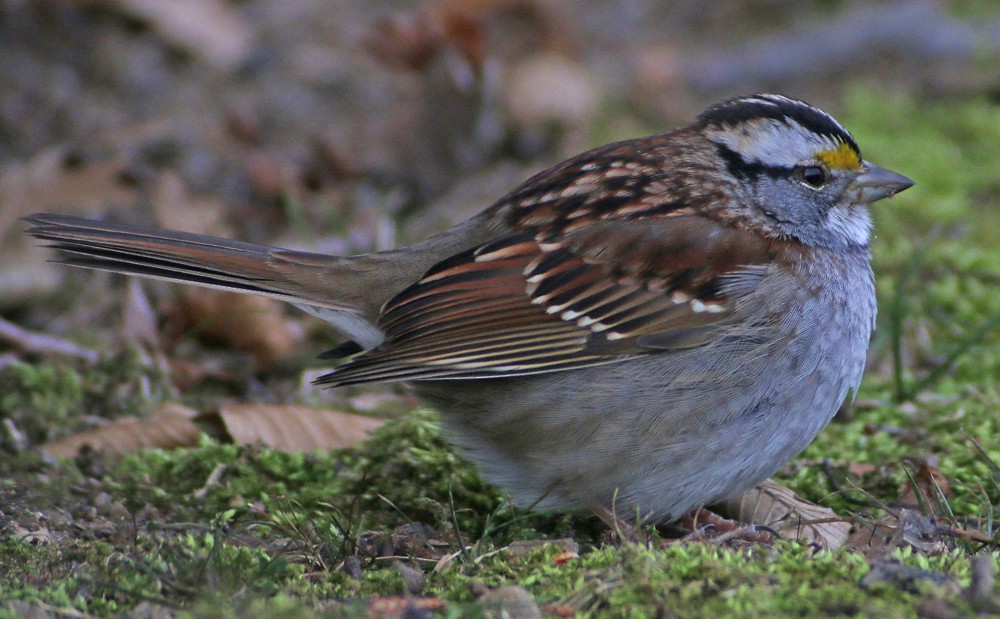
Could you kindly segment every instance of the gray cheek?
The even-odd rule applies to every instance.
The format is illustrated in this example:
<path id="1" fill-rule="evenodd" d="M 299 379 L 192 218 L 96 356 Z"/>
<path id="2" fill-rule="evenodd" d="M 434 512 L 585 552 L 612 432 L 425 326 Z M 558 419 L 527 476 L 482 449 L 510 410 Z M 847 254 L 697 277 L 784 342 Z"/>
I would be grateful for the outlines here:
<path id="1" fill-rule="evenodd" d="M 764 176 L 758 180 L 754 188 L 754 200 L 758 208 L 768 216 L 783 225 L 806 226 L 819 224 L 821 217 L 821 209 L 819 204 L 815 202 L 818 194 L 809 195 L 806 191 L 812 191 L 788 179 L 776 179 Z"/>
<path id="2" fill-rule="evenodd" d="M 839 213 L 837 203 L 844 188 L 834 185 L 819 192 L 790 179 L 779 179 L 764 177 L 755 182 L 752 197 L 756 208 L 776 223 L 776 227 L 783 233 L 810 246 L 830 249 L 850 245 L 866 245 L 867 226 L 865 213 Z"/>

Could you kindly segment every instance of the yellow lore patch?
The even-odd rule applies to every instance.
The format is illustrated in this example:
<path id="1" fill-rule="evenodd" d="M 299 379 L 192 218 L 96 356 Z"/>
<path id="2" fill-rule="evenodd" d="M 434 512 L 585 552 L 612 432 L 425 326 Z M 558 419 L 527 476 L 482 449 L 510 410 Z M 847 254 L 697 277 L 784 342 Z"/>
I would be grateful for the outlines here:
<path id="1" fill-rule="evenodd" d="M 861 165 L 861 161 L 856 151 L 848 143 L 840 143 L 836 148 L 823 150 L 816 153 L 816 158 L 830 168 L 836 168 L 850 170 L 855 170 L 859 169 Z"/>

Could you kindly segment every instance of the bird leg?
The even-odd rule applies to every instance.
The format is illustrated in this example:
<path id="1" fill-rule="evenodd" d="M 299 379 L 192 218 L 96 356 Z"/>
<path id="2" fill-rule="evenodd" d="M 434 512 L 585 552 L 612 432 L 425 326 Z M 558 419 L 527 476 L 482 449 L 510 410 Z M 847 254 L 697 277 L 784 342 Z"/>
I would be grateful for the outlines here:
<path id="1" fill-rule="evenodd" d="M 692 531 L 679 541 L 703 540 L 719 544 L 735 539 L 755 544 L 766 544 L 773 543 L 779 536 L 778 532 L 771 528 L 763 525 L 746 524 L 725 518 L 705 508 L 699 508 L 683 516 L 680 520 L 680 524 Z"/>

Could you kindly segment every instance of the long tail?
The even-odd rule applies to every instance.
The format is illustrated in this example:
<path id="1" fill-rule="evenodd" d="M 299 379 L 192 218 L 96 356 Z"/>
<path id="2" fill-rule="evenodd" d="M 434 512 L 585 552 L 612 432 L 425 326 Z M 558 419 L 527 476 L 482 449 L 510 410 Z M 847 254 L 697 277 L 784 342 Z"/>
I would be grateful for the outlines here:
<path id="1" fill-rule="evenodd" d="M 24 219 L 31 225 L 26 232 L 42 240 L 51 242 L 47 245 L 62 252 L 57 262 L 69 265 L 270 296 L 293 302 L 302 302 L 339 309 L 358 309 L 349 300 L 333 297 L 331 289 L 319 281 L 309 282 L 309 278 L 328 280 L 333 276 L 329 271 L 345 266 L 349 260 L 197 234 L 126 225 L 53 214 L 35 214 Z"/>
<path id="2" fill-rule="evenodd" d="M 196 234 L 97 221 L 61 215 L 39 213 L 24 219 L 31 225 L 26 231 L 60 252 L 57 262 L 69 265 L 267 296 L 289 302 L 319 316 L 364 345 L 376 345 L 381 338 L 373 326 L 378 307 L 393 294 L 393 282 L 380 283 L 375 265 L 366 263 L 366 259 L 334 257 Z"/>
<path id="3" fill-rule="evenodd" d="M 37 213 L 24 219 L 29 225 L 26 231 L 60 252 L 57 263 L 268 296 L 289 302 L 331 323 L 334 327 L 368 349 L 381 342 L 382 335 L 375 325 L 382 306 L 439 261 L 485 242 L 504 231 L 502 221 L 489 214 L 471 219 L 415 245 L 391 251 L 347 257 L 329 256 L 196 234 L 105 222 L 55 214 Z"/>

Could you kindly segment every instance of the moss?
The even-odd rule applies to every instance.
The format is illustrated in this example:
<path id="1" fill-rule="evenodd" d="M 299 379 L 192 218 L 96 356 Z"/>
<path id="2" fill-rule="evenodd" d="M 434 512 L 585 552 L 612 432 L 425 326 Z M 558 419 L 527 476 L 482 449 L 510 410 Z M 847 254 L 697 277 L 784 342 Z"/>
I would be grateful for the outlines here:
<path id="1" fill-rule="evenodd" d="M 370 444 L 344 454 L 301 456 L 221 445 L 205 439 L 198 448 L 173 452 L 149 452 L 124 459 L 107 471 L 104 491 L 127 498 L 134 511 L 152 500 L 162 511 L 156 521 L 123 519 L 110 542 L 34 545 L 8 538 L 0 542 L 1 587 L 13 599 L 102 615 L 117 614 L 145 600 L 187 608 L 188 616 L 225 616 L 229 613 L 287 610 L 293 616 L 323 608 L 333 616 L 364 616 L 366 598 L 405 593 L 401 574 L 383 562 L 372 563 L 357 580 L 333 569 L 344 555 L 329 555 L 323 568 L 321 545 L 349 534 L 332 526 L 331 511 L 341 511 L 358 496 L 343 495 L 377 465 L 395 473 L 437 448 L 440 437 L 424 414 L 388 425 Z M 929 585 L 912 593 L 887 584 L 864 590 L 857 585 L 870 564 L 863 555 L 848 551 L 830 553 L 791 543 L 737 550 L 702 544 L 679 544 L 652 551 L 634 546 L 610 547 L 584 545 L 577 560 L 554 561 L 563 548 L 551 544 L 518 558 L 486 544 L 430 573 L 422 595 L 447 599 L 451 616 L 469 616 L 481 611 L 472 592 L 475 587 L 516 584 L 527 588 L 539 602 L 569 606 L 588 616 L 650 616 L 666 610 L 682 618 L 710 615 L 762 617 L 832 615 L 911 616 L 918 605 L 937 598 L 960 614 L 968 610 L 956 589 Z M 968 556 L 960 551 L 936 557 L 901 551 L 894 557 L 905 565 L 945 575 L 960 587 L 968 584 Z M 406 520 L 376 496 L 392 484 L 373 482 L 365 490 L 373 493 L 368 518 L 389 524 Z M 219 484 L 195 498 L 209 472 L 219 463 L 227 466 Z M 470 488 L 460 492 L 453 477 L 450 496 L 464 497 Z M 450 455 L 442 461 L 449 467 L 466 467 Z M 316 560 L 301 560 L 302 548 L 315 553 Z M 468 498 L 475 510 L 483 496 Z M 469 477 L 472 489 L 481 488 L 481 482 Z M 264 504 L 252 511 L 246 507 L 251 502 Z M 407 505 L 406 492 L 394 498 Z M 425 515 L 438 517 L 438 508 Z"/>
<path id="2" fill-rule="evenodd" d="M 145 364 L 135 350 L 127 349 L 117 354 L 108 356 L 87 367 L 61 360 L 32 364 L 17 362 L 0 370 L 0 418 L 12 424 L 33 446 L 83 429 L 88 418 L 110 418 L 140 414 L 150 402 L 164 398 L 169 391 L 164 378 L 157 369 Z M 11 452 L 15 446 L 0 444 L 0 449 Z"/>
<path id="3" fill-rule="evenodd" d="M 501 507 L 501 494 L 480 479 L 472 465 L 455 455 L 446 445 L 430 411 L 419 411 L 378 429 L 362 448 L 333 453 L 289 454 L 264 448 L 223 445 L 204 436 L 198 449 L 154 450 L 125 456 L 106 473 L 105 480 L 115 493 L 126 498 L 131 510 L 150 505 L 203 520 L 232 506 L 244 507 L 258 501 L 274 511 L 292 505 L 310 519 L 318 518 L 333 527 L 331 514 L 358 519 L 350 528 L 394 526 L 405 522 L 458 523 L 472 535 L 480 534 L 484 526 L 480 519 Z M 210 492 L 192 498 L 218 466 L 225 467 L 221 485 Z"/>
<path id="4" fill-rule="evenodd" d="M 84 391 L 79 374 L 71 369 L 52 365 L 32 365 L 24 363 L 15 363 L 0 371 L 0 416 L 14 424 L 33 444 L 43 442 L 59 428 L 64 428 L 74 423 L 74 415 L 78 415 L 82 406 Z"/>

